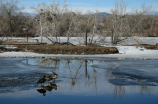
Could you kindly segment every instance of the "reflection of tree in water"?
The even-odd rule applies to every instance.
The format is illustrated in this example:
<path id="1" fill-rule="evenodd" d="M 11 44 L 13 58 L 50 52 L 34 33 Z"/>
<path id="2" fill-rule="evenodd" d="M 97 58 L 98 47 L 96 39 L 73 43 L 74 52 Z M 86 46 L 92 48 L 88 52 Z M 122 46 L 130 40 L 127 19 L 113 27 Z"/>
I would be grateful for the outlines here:
<path id="1" fill-rule="evenodd" d="M 117 85 L 113 85 L 114 87 L 113 86 L 114 94 L 115 96 L 120 98 L 126 95 L 126 90 L 125 86 L 119 85 L 121 86 Z M 142 95 L 147 92 L 148 93 L 150 94 L 151 90 L 149 87 L 149 86 L 127 86 L 131 88 L 129 89 L 136 89 L 138 87 L 139 87 L 140 94 L 142 94 Z M 133 87 L 134 87 L 134 88 L 133 88 Z"/>
<path id="2" fill-rule="evenodd" d="M 97 75 L 97 69 L 96 69 L 93 67 L 90 71 L 94 74 L 89 74 L 88 70 L 88 66 L 87 68 L 88 64 L 94 64 L 95 63 L 94 60 L 85 60 L 85 78 L 87 78 L 88 79 L 86 83 L 86 87 L 88 85 L 89 86 L 94 84 L 96 92 L 97 92 L 97 77 L 100 77 L 98 76 Z M 97 61 L 101 63 L 103 61 L 99 61 L 99 60 Z M 95 61 L 96 61 L 96 60 L 95 59 Z M 93 80 L 93 78 L 94 78 L 94 79 Z"/>
<path id="3" fill-rule="evenodd" d="M 89 61 L 85 60 L 85 78 L 88 78 L 89 80 L 90 77 L 88 73 L 88 69 L 87 71 L 88 67 L 87 69 L 87 62 Z"/>
<path id="4" fill-rule="evenodd" d="M 151 89 L 149 86 L 151 85 L 147 86 L 149 85 L 139 85 L 139 82 L 137 86 L 137 84 L 131 84 L 127 85 L 129 84 L 125 85 L 116 85 L 112 84 L 111 87 L 112 89 L 113 87 L 114 94 L 115 96 L 121 98 L 121 97 L 126 95 L 126 87 L 124 86 L 128 86 L 131 90 L 134 89 L 135 89 L 136 92 L 137 87 L 139 92 L 140 90 L 140 94 L 144 95 L 142 94 L 147 93 L 149 93 L 150 95 Z M 112 79 L 116 79 L 117 80 L 118 79 L 119 80 L 123 77 L 118 75 L 117 76 L 113 76 Z M 140 81 L 143 79 L 137 79 L 137 82 L 139 80 Z M 120 80 L 124 82 L 123 83 L 125 82 L 122 80 Z"/>
<path id="5" fill-rule="evenodd" d="M 82 67 L 83 61 L 79 60 L 77 60 L 78 65 L 79 65 L 77 69 L 76 67 L 77 65 L 70 61 L 73 61 L 71 60 L 67 60 L 67 63 L 70 74 L 70 79 L 72 79 L 71 84 L 71 86 L 75 86 L 75 82 L 77 82 L 77 79 L 76 81 L 78 73 L 81 67 Z M 72 69 L 71 71 L 72 68 L 75 73 L 72 73 Z"/>
<path id="6" fill-rule="evenodd" d="M 97 92 L 97 70 L 96 72 L 95 68 L 93 68 L 94 76 L 95 86 Z"/>
<path id="7" fill-rule="evenodd" d="M 120 98 L 126 94 L 125 87 L 124 86 L 120 86 L 114 85 L 114 94 L 115 96 Z"/>
<path id="8" fill-rule="evenodd" d="M 36 61 L 41 64 L 40 65 L 50 66 L 55 67 L 59 67 L 58 71 L 59 70 L 63 70 L 63 71 L 67 69 L 69 70 L 69 76 L 71 80 L 71 86 L 74 87 L 76 85 L 78 77 L 79 78 L 83 78 L 87 79 L 85 83 L 85 86 L 88 86 L 95 85 L 96 92 L 97 90 L 97 79 L 103 75 L 105 76 L 105 80 L 110 79 L 118 79 L 120 78 L 119 75 L 115 75 L 111 74 L 111 70 L 106 69 L 104 72 L 103 74 L 103 72 L 99 72 L 99 67 L 98 69 L 93 67 L 92 68 L 91 70 L 87 69 L 89 68 L 88 65 L 94 64 L 98 62 L 99 63 L 106 62 L 103 60 L 75 60 L 67 59 L 63 60 L 55 59 L 43 59 Z M 112 88 L 115 96 L 120 97 L 124 96 L 126 94 L 126 90 L 124 85 L 114 85 L 112 84 L 108 87 Z M 150 93 L 150 88 L 147 86 L 139 86 L 140 90 L 140 93 L 142 93 L 146 91 Z M 83 73 L 80 73 L 80 69 L 81 70 L 85 69 L 84 74 L 85 77 L 82 76 Z M 63 69 L 60 69 L 60 65 L 62 64 Z M 127 86 L 132 88 L 134 86 Z M 117 71 L 119 71 L 118 69 Z"/>
<path id="9" fill-rule="evenodd" d="M 58 59 L 46 58 L 43 58 L 35 60 L 38 64 L 39 65 L 49 67 L 59 67 L 60 63 L 60 60 Z"/>
<path id="10" fill-rule="evenodd" d="M 70 73 L 69 76 L 70 74 L 70 79 L 72 80 L 71 83 L 72 86 L 75 86 L 75 84 L 77 81 L 77 76 L 79 72 L 79 71 L 83 65 L 84 61 L 85 60 L 78 60 L 64 59 L 63 60 L 55 59 L 47 58 L 49 59 L 45 58 L 41 58 L 43 59 L 39 59 L 35 61 L 40 65 L 50 67 L 58 67 L 58 70 L 59 72 L 59 68 L 61 69 L 60 70 L 66 70 L 64 69 L 68 68 Z M 59 67 L 63 66 L 61 67 L 63 68 L 61 68 Z"/>
<path id="11" fill-rule="evenodd" d="M 150 93 L 151 91 L 151 89 L 147 86 L 140 86 L 139 89 L 140 89 L 140 93 L 143 94 L 145 92 L 146 92 Z"/>

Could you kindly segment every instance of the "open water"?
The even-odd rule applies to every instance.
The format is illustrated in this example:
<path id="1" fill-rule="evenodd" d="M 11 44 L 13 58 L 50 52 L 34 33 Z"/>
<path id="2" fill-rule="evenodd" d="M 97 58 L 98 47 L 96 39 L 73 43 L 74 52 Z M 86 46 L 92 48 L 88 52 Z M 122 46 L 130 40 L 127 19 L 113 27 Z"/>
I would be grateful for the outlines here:
<path id="1" fill-rule="evenodd" d="M 153 60 L 125 59 L 121 60 L 113 58 L 79 58 L 75 59 L 71 58 L 58 59 L 46 58 L 18 58 L 20 59 L 12 58 L 1 58 L 0 61 L 0 103 L 3 104 L 46 104 L 44 103 L 51 104 L 49 103 L 61 104 L 65 103 L 66 104 L 158 104 L 158 60 Z M 42 85 L 36 82 L 45 75 L 47 76 L 53 74 L 54 71 L 58 75 L 57 79 L 46 82 Z"/>

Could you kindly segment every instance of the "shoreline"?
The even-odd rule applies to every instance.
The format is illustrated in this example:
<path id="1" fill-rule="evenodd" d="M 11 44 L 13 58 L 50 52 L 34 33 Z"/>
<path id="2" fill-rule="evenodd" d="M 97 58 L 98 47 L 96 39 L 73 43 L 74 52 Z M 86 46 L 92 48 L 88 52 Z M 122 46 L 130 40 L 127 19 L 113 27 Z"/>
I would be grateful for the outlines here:
<path id="1" fill-rule="evenodd" d="M 0 53 L 0 57 L 3 58 L 31 58 L 41 57 L 42 58 L 62 58 L 66 57 L 71 58 L 101 58 L 99 59 L 104 58 L 114 58 L 123 59 L 127 58 L 138 59 L 158 59 L 158 50 L 154 50 L 146 49 L 141 47 L 131 46 L 114 46 L 118 49 L 119 53 L 111 54 L 95 54 L 89 55 L 85 54 L 81 55 L 73 54 L 41 54 L 29 51 L 30 52 L 14 52 L 16 51 L 9 52 L 4 52 Z"/>
<path id="2" fill-rule="evenodd" d="M 87 58 L 98 58 L 96 59 L 101 58 L 99 59 L 106 58 L 116 58 L 121 60 L 126 59 L 141 59 L 143 60 L 156 59 L 158 60 L 158 54 L 140 54 L 136 55 L 132 54 L 120 54 L 122 53 L 116 54 L 104 54 L 88 55 L 70 55 L 54 54 L 41 54 L 30 52 L 3 52 L 5 53 L 0 53 L 0 58 L 50 58 L 55 59 L 59 58 L 57 59 L 64 58 L 70 58 L 74 59 L 78 58 L 76 59 Z"/>

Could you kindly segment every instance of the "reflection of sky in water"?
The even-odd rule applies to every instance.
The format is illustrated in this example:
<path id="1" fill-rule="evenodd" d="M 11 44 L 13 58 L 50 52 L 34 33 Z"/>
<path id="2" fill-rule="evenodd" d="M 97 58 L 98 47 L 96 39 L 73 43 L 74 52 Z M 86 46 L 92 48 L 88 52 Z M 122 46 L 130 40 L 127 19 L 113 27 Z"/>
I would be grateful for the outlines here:
<path id="1" fill-rule="evenodd" d="M 47 102 L 52 103 L 54 102 L 59 103 L 74 103 L 78 104 L 83 103 L 90 103 L 94 104 L 99 103 L 99 104 L 112 103 L 116 103 L 120 104 L 124 103 L 135 104 L 141 103 L 145 104 L 154 103 L 158 103 L 157 99 L 158 95 L 158 87 L 151 84 L 152 83 L 157 84 L 157 77 L 155 76 L 157 72 L 156 67 L 157 69 L 157 60 L 106 60 L 102 60 L 104 61 L 98 60 L 62 60 L 44 59 L 40 59 L 36 58 L 38 59 L 33 59 L 23 60 L 22 63 L 27 63 L 36 67 L 38 67 L 34 65 L 40 65 L 39 68 L 45 66 L 54 67 L 53 72 L 54 71 L 58 74 L 58 78 L 56 79 L 57 89 L 50 92 L 47 91 L 45 98 L 39 93 L 35 90 L 40 86 L 32 85 L 35 86 L 27 90 L 23 90 L 19 91 L 4 93 L 0 93 L 0 100 L 3 102 L 8 102 L 4 99 L 11 99 L 8 101 L 15 101 L 15 99 L 20 99 L 19 103 L 26 100 L 26 103 L 33 103 L 34 101 L 39 103 L 39 104 Z M 120 79 L 123 80 L 126 85 L 120 85 Z M 138 82 L 132 85 L 134 83 L 127 83 L 127 81 Z M 153 75 L 149 70 L 156 71 Z M 115 80 L 109 83 L 110 79 Z M 144 86 L 140 86 L 143 82 Z M 39 73 L 37 68 L 36 70 L 37 72 Z M 31 65 L 27 67 L 32 67 Z M 117 72 L 117 74 L 112 74 Z M 150 80 L 148 79 L 150 76 Z M 141 72 L 141 74 L 138 73 Z"/>

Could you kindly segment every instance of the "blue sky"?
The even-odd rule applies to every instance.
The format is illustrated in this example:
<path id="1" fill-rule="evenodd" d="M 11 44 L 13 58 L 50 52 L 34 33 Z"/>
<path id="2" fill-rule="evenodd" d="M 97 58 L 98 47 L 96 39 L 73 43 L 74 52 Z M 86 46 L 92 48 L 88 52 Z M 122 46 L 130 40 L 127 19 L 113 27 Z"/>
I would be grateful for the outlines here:
<path id="1" fill-rule="evenodd" d="M 74 10 L 84 11 L 83 12 L 85 13 L 87 10 L 94 11 L 97 9 L 97 4 L 98 6 L 98 10 L 101 12 L 110 12 L 111 9 L 114 8 L 114 4 L 116 0 L 18 0 L 20 6 L 24 6 L 25 7 L 25 11 L 28 12 L 33 12 L 33 7 L 36 7 L 37 3 L 48 3 L 54 1 L 59 1 L 61 2 L 66 1 L 69 5 L 70 8 Z M 124 0 L 127 4 L 127 10 L 131 10 L 133 8 L 140 8 L 143 3 L 145 3 L 147 7 L 148 6 L 152 6 L 152 8 L 154 11 L 158 11 L 158 0 Z"/>

